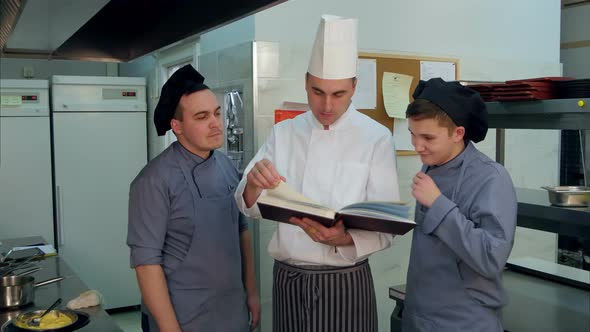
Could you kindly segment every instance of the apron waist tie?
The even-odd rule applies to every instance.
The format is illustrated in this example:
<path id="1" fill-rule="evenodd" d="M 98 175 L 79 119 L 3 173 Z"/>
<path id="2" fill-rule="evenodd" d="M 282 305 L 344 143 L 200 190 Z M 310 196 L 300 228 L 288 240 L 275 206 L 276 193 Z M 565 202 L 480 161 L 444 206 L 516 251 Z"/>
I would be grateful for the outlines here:
<path id="1" fill-rule="evenodd" d="M 286 270 L 290 272 L 294 272 L 304 274 L 319 274 L 342 273 L 348 273 L 360 270 L 364 268 L 368 264 L 368 260 L 364 260 L 355 264 L 356 265 L 342 267 L 338 266 L 314 265 L 293 265 L 282 262 L 275 260 L 275 264 L 279 267 Z"/>

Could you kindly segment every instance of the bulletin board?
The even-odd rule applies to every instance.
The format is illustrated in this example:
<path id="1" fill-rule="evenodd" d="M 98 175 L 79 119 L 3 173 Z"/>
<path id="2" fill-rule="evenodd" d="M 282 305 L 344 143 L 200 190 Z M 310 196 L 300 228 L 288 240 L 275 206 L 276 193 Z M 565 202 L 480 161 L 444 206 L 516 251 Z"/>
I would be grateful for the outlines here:
<path id="1" fill-rule="evenodd" d="M 393 128 L 394 118 L 389 117 L 385 109 L 382 90 L 382 82 L 384 72 L 390 72 L 412 76 L 413 78 L 409 93 L 410 103 L 413 99 L 411 96 L 419 82 L 420 76 L 421 61 L 431 61 L 450 62 L 455 63 L 455 76 L 458 81 L 459 77 L 459 63 L 458 59 L 448 58 L 410 56 L 399 55 L 371 53 L 359 53 L 359 59 L 376 59 L 377 100 L 375 109 L 359 109 L 360 112 L 372 118 L 386 127 L 393 133 Z M 397 155 L 411 155 L 416 154 L 412 151 L 398 151 Z"/>

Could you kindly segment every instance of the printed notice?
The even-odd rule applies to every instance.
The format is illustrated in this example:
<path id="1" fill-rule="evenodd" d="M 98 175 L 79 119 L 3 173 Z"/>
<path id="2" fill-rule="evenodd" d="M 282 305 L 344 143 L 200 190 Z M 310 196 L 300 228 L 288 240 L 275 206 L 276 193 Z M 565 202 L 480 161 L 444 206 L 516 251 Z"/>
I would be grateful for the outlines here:
<path id="1" fill-rule="evenodd" d="M 401 150 L 414 151 L 414 148 L 411 142 L 411 134 L 408 128 L 408 120 L 399 118 L 394 120 L 393 137 L 395 144 L 395 150 Z"/>
<path id="2" fill-rule="evenodd" d="M 410 87 L 412 83 L 413 77 L 408 75 L 388 72 L 385 72 L 383 77 L 382 86 L 385 109 L 388 115 L 395 118 L 405 118 L 405 112 L 409 102 Z"/>
<path id="3" fill-rule="evenodd" d="M 376 77 L 376 59 L 358 59 L 357 80 L 357 84 L 355 93 L 352 98 L 354 106 L 358 109 L 376 109 L 377 90 Z"/>
<path id="4" fill-rule="evenodd" d="M 456 67 L 455 63 L 451 62 L 433 61 L 420 61 L 420 79 L 426 81 L 430 79 L 439 77 L 446 81 L 456 81 Z"/>

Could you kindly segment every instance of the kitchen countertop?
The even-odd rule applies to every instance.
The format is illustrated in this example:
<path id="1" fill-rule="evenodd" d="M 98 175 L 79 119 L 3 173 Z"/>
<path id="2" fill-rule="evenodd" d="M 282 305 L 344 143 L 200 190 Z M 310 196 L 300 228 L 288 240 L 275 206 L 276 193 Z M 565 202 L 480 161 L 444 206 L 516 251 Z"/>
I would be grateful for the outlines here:
<path id="1" fill-rule="evenodd" d="M 25 307 L 13 310 L 0 310 L 0 326 L 2 326 L 9 320 L 15 318 L 18 314 L 40 309 L 45 309 L 53 303 L 56 299 L 60 297 L 64 300 L 60 308 L 64 308 L 68 301 L 78 296 L 89 289 L 77 276 L 59 256 L 52 256 L 36 262 L 43 269 L 32 274 L 35 278 L 35 282 L 43 281 L 58 276 L 67 276 L 67 278 L 58 282 L 36 288 L 34 304 L 30 304 Z M 89 324 L 76 331 L 91 332 L 124 332 L 114 322 L 101 306 L 87 308 L 78 310 L 89 314 L 90 318 Z M 11 247 L 43 243 L 47 243 L 41 237 L 29 237 L 25 238 L 0 240 L 0 252 L 7 252 Z"/>
<path id="2" fill-rule="evenodd" d="M 590 327 L 590 292 L 584 290 L 505 269 L 503 276 L 503 281 L 509 297 L 509 303 L 502 311 L 504 329 L 511 332 L 542 331 L 558 331 L 567 332 L 588 331 Z M 390 287 L 390 298 L 395 300 L 402 297 L 405 292 L 405 285 L 401 286 Z"/>

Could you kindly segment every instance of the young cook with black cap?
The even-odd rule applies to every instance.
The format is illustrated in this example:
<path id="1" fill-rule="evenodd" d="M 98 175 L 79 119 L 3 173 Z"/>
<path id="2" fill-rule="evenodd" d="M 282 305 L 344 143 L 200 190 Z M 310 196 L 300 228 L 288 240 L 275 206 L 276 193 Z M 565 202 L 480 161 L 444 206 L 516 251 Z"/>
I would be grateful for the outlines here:
<path id="1" fill-rule="evenodd" d="M 233 198 L 239 179 L 239 174 L 227 156 L 217 151 L 224 139 L 221 112 L 215 96 L 204 83 L 204 79 L 192 66 L 188 65 L 175 72 L 163 86 L 160 99 L 155 110 L 154 121 L 159 136 L 172 129 L 178 140 L 147 164 L 131 184 L 129 206 L 128 243 L 131 253 L 131 265 L 135 268 L 142 297 L 142 331 L 248 331 L 258 324 L 260 307 L 257 295 L 250 238 L 246 223 Z M 252 319 L 249 327 L 249 312 Z"/>
<path id="2" fill-rule="evenodd" d="M 514 188 L 509 175 L 503 167 L 476 149 L 474 144 L 484 139 L 488 129 L 486 108 L 478 93 L 455 82 L 446 82 L 438 77 L 425 82 L 421 80 L 413 95 L 414 99 L 406 111 L 413 144 L 423 163 L 422 170 L 413 178 L 412 195 L 417 199 L 415 218 L 417 226 L 413 233 L 410 261 L 407 277 L 405 305 L 402 322 L 403 332 L 420 331 L 503 331 L 500 310 L 508 301 L 502 285 L 502 271 L 512 248 L 516 223 L 517 203 Z"/>

